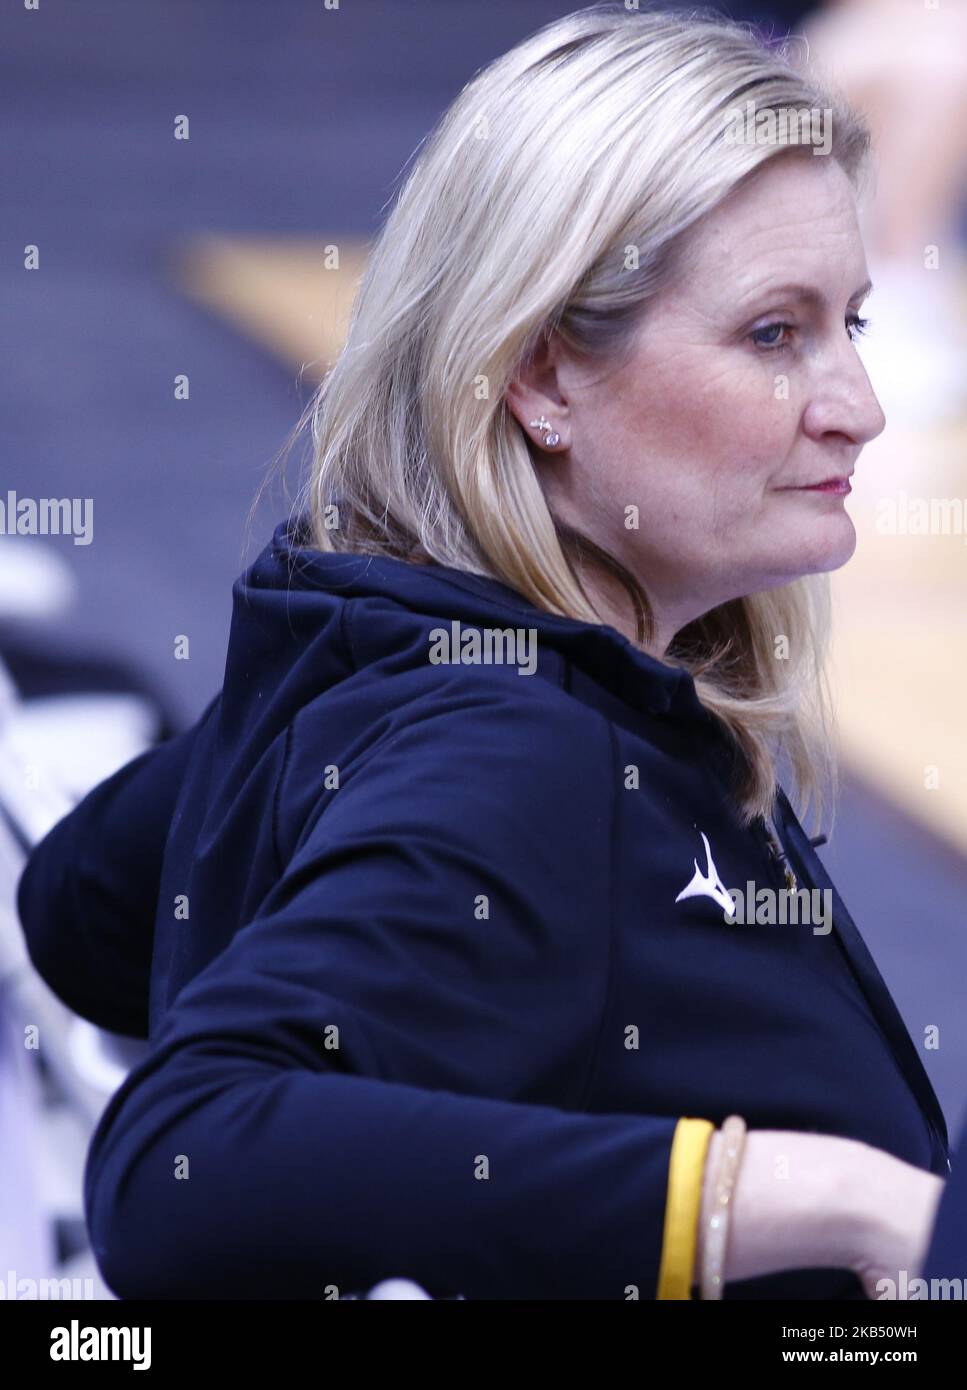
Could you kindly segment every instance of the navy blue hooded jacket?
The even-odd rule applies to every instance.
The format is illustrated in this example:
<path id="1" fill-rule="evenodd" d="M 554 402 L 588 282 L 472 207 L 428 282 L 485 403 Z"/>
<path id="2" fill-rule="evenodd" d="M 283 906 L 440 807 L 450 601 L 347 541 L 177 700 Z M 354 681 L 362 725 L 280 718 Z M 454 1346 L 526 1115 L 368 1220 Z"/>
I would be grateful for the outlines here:
<path id="1" fill-rule="evenodd" d="M 109 1285 L 123 1297 L 313 1297 L 362 1291 L 387 1275 L 413 1278 L 438 1297 L 654 1299 L 660 1258 L 670 1147 L 678 1117 L 744 1115 L 749 1126 L 851 1136 L 946 1177 L 945 1121 L 916 1049 L 851 919 L 834 891 L 834 928 L 728 924 L 714 896 L 681 892 L 712 866 L 727 887 L 786 887 L 762 822 L 744 827 L 731 799 L 730 745 L 684 673 L 647 656 L 611 628 L 544 614 L 503 584 L 439 566 L 304 550 L 298 526 L 284 526 L 237 586 L 223 690 L 191 730 L 142 755 L 94 790 L 33 851 L 18 892 L 30 957 L 54 990 L 80 1014 L 111 1030 L 150 1038 L 150 1049 L 110 1102 L 91 1143 L 84 1183 L 92 1247 Z M 728 1286 L 725 1297 L 863 1298 L 860 1282 L 846 1270 L 794 1271 Z M 536 664 L 437 660 L 498 629 L 537 635 Z M 833 887 L 783 795 L 774 826 L 802 887 Z"/>

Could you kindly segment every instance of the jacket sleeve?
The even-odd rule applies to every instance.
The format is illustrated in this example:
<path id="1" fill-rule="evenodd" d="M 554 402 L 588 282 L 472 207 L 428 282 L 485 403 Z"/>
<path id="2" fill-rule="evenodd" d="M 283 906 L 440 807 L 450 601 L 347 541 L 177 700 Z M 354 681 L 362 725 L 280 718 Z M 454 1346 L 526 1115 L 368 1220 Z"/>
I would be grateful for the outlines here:
<path id="1" fill-rule="evenodd" d="M 674 1116 L 584 1112 L 612 968 L 608 898 L 611 807 L 609 732 L 570 743 L 567 727 L 550 734 L 541 705 L 492 705 L 412 723 L 344 775 L 300 833 L 284 873 L 257 915 L 177 997 L 151 1048 L 108 1105 L 91 1144 L 85 1176 L 85 1202 L 93 1249 L 108 1285 L 123 1298 L 318 1298 L 365 1290 L 386 1276 L 412 1277 L 437 1297 L 615 1299 L 656 1297 Z M 286 764 L 295 778 L 329 760 L 304 742 Z"/>
<path id="2" fill-rule="evenodd" d="M 148 1037 L 148 993 L 156 904 L 164 848 L 173 809 L 199 726 L 214 706 L 214 700 L 198 724 L 181 734 L 139 755 L 89 792 L 31 851 L 17 886 L 17 905 L 28 955 L 40 975 L 61 1000 L 81 1016 L 110 1031 L 143 1039 Z"/>

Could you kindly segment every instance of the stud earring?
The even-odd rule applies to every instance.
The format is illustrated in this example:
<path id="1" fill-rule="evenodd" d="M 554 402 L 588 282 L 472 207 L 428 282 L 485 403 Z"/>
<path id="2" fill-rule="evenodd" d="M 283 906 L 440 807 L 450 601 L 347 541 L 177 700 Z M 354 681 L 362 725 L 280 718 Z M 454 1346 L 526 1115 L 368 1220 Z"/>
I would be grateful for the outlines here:
<path id="1" fill-rule="evenodd" d="M 543 414 L 539 419 L 530 421 L 530 427 L 540 430 L 543 436 L 542 442 L 545 447 L 554 447 L 560 443 L 560 434 L 553 427 Z"/>

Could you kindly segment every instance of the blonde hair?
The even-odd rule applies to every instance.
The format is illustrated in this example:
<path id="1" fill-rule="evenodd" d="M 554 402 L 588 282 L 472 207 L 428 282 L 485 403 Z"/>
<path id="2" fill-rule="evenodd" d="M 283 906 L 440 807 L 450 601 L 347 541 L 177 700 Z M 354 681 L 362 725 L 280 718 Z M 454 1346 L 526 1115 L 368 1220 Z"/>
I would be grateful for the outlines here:
<path id="1" fill-rule="evenodd" d="M 505 404 L 505 390 L 545 334 L 555 329 L 576 355 L 610 361 L 628 348 L 650 296 L 662 285 L 679 237 L 759 166 L 790 146 L 726 141 L 726 114 L 753 101 L 757 110 L 833 109 L 831 154 L 858 186 L 870 141 L 867 129 L 837 98 L 803 78 L 786 46 L 768 45 L 749 28 L 704 11 L 646 13 L 608 4 L 580 10 L 542 28 L 475 75 L 426 139 L 372 250 L 352 311 L 345 347 L 313 395 L 294 435 L 311 423 L 313 462 L 301 501 L 310 514 L 313 546 L 434 562 L 498 579 L 547 612 L 600 624 L 575 562 L 587 553 L 619 575 L 636 602 L 640 643 L 652 630 L 646 587 L 598 547 L 552 517 L 534 468 L 530 441 Z M 820 819 L 825 784 L 835 782 L 825 665 L 829 625 L 829 578 L 822 574 L 726 603 L 681 631 L 664 659 L 691 671 L 701 700 L 729 729 L 739 750 L 734 795 L 745 821 L 772 812 L 779 757 L 787 757 L 798 794 Z M 788 660 L 776 660 L 776 641 L 788 638 Z M 627 269 L 628 247 L 637 248 L 637 267 Z"/>

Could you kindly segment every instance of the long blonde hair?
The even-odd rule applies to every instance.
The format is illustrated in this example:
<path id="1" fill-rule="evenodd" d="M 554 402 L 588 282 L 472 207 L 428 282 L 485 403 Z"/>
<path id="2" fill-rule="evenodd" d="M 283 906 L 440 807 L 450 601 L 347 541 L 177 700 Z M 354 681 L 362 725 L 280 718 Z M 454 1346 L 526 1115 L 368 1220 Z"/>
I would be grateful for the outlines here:
<path id="1" fill-rule="evenodd" d="M 780 136 L 774 144 L 729 142 L 724 133 L 728 113 L 749 103 L 775 112 L 832 109 L 832 154 L 857 186 L 864 175 L 870 135 L 837 97 L 804 79 L 786 45 L 768 45 L 753 30 L 702 10 L 687 15 L 595 5 L 547 25 L 479 72 L 454 101 L 423 145 L 372 250 L 353 307 L 345 346 L 314 394 L 294 434 L 311 425 L 312 465 L 301 502 L 311 516 L 313 546 L 430 561 L 502 580 L 546 612 L 601 623 L 578 574 L 584 553 L 611 567 L 635 599 L 642 644 L 652 628 L 646 587 L 590 541 L 553 519 L 534 468 L 530 441 L 505 404 L 505 389 L 545 334 L 555 329 L 575 354 L 610 362 L 628 348 L 649 299 L 662 283 L 678 238 L 763 162 L 789 149 Z M 771 812 L 780 757 L 787 758 L 798 795 L 817 820 L 835 776 L 825 666 L 829 624 L 829 579 L 823 574 L 725 603 L 681 631 L 664 659 L 691 671 L 702 703 L 726 724 L 738 746 L 735 801 L 746 821 Z M 777 641 L 785 637 L 789 658 L 777 659 Z"/>

